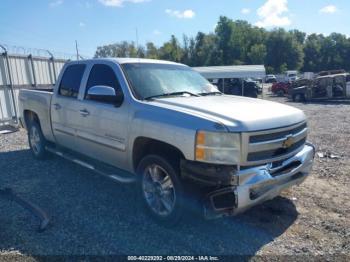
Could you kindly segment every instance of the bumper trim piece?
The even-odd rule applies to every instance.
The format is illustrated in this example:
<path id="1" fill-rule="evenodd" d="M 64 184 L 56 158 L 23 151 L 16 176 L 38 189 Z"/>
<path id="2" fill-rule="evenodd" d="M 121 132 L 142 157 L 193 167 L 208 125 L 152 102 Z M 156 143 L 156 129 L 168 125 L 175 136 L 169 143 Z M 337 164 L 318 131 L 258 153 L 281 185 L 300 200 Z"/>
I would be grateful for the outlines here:
<path id="1" fill-rule="evenodd" d="M 38 228 L 38 232 L 42 232 L 48 227 L 50 220 L 49 216 L 47 215 L 45 211 L 44 211 L 36 205 L 23 198 L 17 194 L 9 188 L 4 188 L 6 189 L 0 189 L 0 196 L 6 197 L 8 199 L 14 201 L 30 212 L 40 220 L 40 224 Z"/>
<path id="2" fill-rule="evenodd" d="M 238 178 L 238 185 L 224 188 L 211 192 L 206 196 L 204 208 L 206 217 L 211 218 L 219 216 L 234 215 L 243 212 L 251 207 L 278 196 L 282 191 L 292 186 L 301 184 L 311 172 L 315 151 L 315 147 L 311 144 L 307 143 L 297 154 L 279 163 L 278 167 L 272 168 L 271 164 L 245 169 L 237 172 L 236 175 Z M 234 192 L 236 197 L 234 202 L 232 204 L 231 208 L 219 209 L 214 205 L 212 199 L 219 194 L 227 194 L 228 191 Z"/>

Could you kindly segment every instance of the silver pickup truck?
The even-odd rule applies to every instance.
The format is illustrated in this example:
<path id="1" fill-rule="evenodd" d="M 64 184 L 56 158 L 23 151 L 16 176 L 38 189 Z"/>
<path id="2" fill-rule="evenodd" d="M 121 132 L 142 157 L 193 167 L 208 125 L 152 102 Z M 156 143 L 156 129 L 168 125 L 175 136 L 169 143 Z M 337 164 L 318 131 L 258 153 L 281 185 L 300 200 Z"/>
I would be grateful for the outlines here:
<path id="1" fill-rule="evenodd" d="M 22 125 L 27 128 L 30 147 L 35 157 L 39 159 L 46 157 L 49 151 L 116 181 L 126 183 L 136 182 L 142 200 L 150 214 L 159 221 L 170 224 L 177 222 L 187 208 L 188 196 L 198 198 L 207 217 L 234 215 L 262 202 L 277 196 L 282 190 L 301 183 L 309 174 L 312 167 L 315 150 L 307 141 L 307 125 L 305 116 L 302 111 L 282 104 L 256 99 L 224 95 L 200 75 L 185 65 L 164 61 L 125 58 L 121 59 L 99 59 L 71 62 L 65 65 L 53 90 L 21 90 L 19 96 Z"/>

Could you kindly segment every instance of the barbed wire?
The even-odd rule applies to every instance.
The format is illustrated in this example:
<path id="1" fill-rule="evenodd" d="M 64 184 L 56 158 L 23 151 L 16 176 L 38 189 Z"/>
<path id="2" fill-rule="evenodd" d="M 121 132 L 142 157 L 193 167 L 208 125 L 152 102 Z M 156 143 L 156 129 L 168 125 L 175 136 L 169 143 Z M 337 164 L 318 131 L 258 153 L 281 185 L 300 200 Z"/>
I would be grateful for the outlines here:
<path id="1" fill-rule="evenodd" d="M 72 60 L 76 60 L 77 58 L 76 54 L 62 52 L 45 49 L 39 48 L 34 48 L 15 45 L 11 45 L 0 43 L 0 45 L 4 47 L 8 53 L 9 54 L 20 55 L 24 55 L 28 56 L 29 55 L 41 57 L 53 57 L 57 59 Z M 80 59 L 85 59 L 90 58 L 89 56 L 85 55 L 80 55 Z M 0 50 L 1 54 L 2 50 Z"/>

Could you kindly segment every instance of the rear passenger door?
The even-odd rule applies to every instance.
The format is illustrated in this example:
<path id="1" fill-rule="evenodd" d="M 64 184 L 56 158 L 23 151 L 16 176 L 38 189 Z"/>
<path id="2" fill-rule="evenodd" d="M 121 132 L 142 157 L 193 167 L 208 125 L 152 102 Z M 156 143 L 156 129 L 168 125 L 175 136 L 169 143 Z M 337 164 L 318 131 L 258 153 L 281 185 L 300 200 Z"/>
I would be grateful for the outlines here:
<path id="1" fill-rule="evenodd" d="M 57 144 L 75 150 L 77 146 L 77 129 L 79 125 L 80 118 L 78 106 L 78 98 L 79 92 L 86 66 L 85 64 L 73 64 L 66 67 L 63 74 L 59 85 L 53 96 L 51 104 L 51 118 L 53 131 Z"/>
<path id="2" fill-rule="evenodd" d="M 317 80 L 316 80 L 314 88 L 314 98 L 324 98 L 328 97 L 329 94 L 328 89 L 329 91 L 328 84 L 328 78 L 324 77 L 325 78 L 321 78 Z"/>
<path id="3" fill-rule="evenodd" d="M 116 74 L 117 70 L 113 64 L 102 64 L 94 64 L 91 68 L 85 89 L 85 93 L 82 100 L 80 101 L 78 110 L 86 113 L 79 116 L 79 127 L 77 133 L 79 140 L 79 150 L 86 155 L 112 165 L 122 168 L 126 168 L 126 149 L 128 137 L 128 117 L 129 107 L 125 100 L 122 105 L 117 107 L 112 103 L 108 101 L 97 101 L 93 100 L 87 95 L 89 89 L 95 86 L 106 86 L 114 88 L 116 93 L 122 92 L 119 80 Z"/>

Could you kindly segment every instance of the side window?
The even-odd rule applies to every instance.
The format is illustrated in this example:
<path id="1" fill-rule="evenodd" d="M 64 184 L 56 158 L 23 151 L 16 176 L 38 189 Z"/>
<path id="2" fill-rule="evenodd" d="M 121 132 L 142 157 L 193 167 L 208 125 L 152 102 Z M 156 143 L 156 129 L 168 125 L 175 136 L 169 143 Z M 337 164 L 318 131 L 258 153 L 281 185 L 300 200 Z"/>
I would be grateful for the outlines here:
<path id="1" fill-rule="evenodd" d="M 326 86 L 328 82 L 327 80 L 329 80 L 327 78 L 323 78 L 319 81 L 319 85 L 322 87 L 326 87 Z"/>
<path id="2" fill-rule="evenodd" d="M 91 70 L 86 88 L 85 94 L 85 98 L 88 99 L 87 93 L 90 88 L 97 85 L 101 85 L 110 87 L 114 88 L 117 92 L 121 92 L 121 87 L 116 75 L 111 67 L 107 65 L 99 64 L 97 64 L 93 66 Z"/>
<path id="3" fill-rule="evenodd" d="M 74 65 L 68 66 L 64 72 L 59 88 L 59 94 L 63 96 L 75 98 L 77 98 L 83 74 L 84 74 L 85 68 L 86 66 L 82 64 L 76 64 Z"/>
<path id="4" fill-rule="evenodd" d="M 339 77 L 335 77 L 335 83 L 338 84 L 343 84 L 344 78 L 344 76 L 337 76 Z"/>

